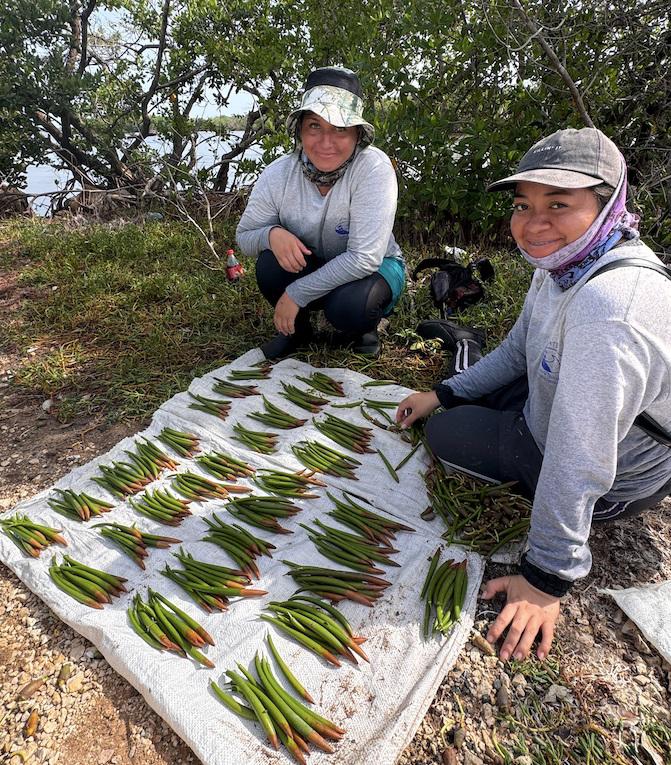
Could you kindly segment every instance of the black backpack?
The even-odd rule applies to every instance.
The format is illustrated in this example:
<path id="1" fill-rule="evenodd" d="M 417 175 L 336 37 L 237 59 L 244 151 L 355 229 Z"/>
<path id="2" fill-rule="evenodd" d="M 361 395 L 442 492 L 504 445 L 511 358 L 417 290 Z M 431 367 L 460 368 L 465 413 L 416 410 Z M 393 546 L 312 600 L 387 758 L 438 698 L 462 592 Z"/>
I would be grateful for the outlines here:
<path id="1" fill-rule="evenodd" d="M 442 319 L 446 319 L 448 315 L 474 304 L 484 298 L 485 292 L 483 285 L 475 276 L 476 271 L 482 281 L 490 281 L 494 276 L 494 269 L 489 259 L 482 259 L 465 267 L 452 260 L 441 257 L 433 257 L 422 260 L 414 270 L 412 274 L 412 280 L 416 281 L 419 274 L 429 268 L 438 268 L 437 272 L 432 275 L 430 281 L 430 289 L 432 300 L 439 310 Z"/>

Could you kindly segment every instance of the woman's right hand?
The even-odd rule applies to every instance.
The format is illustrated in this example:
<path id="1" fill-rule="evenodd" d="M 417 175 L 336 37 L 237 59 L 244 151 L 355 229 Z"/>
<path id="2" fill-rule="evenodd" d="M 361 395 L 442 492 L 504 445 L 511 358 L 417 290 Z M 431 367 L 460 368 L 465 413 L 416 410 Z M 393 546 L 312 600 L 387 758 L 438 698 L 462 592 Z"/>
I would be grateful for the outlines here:
<path id="1" fill-rule="evenodd" d="M 400 424 L 401 428 L 408 428 L 417 420 L 426 417 L 440 405 L 437 395 L 434 391 L 426 392 L 414 393 L 404 399 L 399 405 L 396 415 L 396 422 Z"/>
<path id="2" fill-rule="evenodd" d="M 311 251 L 293 234 L 279 225 L 270 230 L 269 239 L 270 247 L 278 262 L 284 270 L 293 273 L 298 273 L 306 266 L 305 255 L 310 255 Z"/>

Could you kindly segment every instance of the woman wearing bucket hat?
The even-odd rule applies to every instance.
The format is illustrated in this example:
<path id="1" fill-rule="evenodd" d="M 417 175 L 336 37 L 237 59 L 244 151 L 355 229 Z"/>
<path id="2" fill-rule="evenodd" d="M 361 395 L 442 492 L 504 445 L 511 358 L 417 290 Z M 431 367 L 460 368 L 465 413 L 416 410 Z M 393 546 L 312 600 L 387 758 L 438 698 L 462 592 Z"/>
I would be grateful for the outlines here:
<path id="1" fill-rule="evenodd" d="M 638 236 L 638 218 L 626 210 L 626 163 L 617 148 L 600 130 L 560 130 L 535 144 L 522 159 L 516 174 L 488 186 L 491 191 L 514 191 L 511 232 L 524 258 L 536 268 L 520 317 L 502 344 L 467 370 L 437 385 L 433 392 L 412 394 L 398 406 L 397 419 L 406 426 L 440 406 L 447 410 L 429 419 L 425 432 L 433 451 L 447 466 L 493 481 L 514 481 L 533 502 L 530 532 L 519 575 L 489 580 L 482 595 L 487 599 L 504 592 L 508 601 L 486 636 L 493 643 L 507 631 L 500 653 L 501 659 L 526 657 L 539 631 L 538 657 L 544 658 L 549 651 L 562 598 L 575 580 L 588 574 L 592 560 L 588 542 L 591 524 L 632 516 L 657 504 L 671 492 L 671 275 Z"/>
<path id="2" fill-rule="evenodd" d="M 312 337 L 309 311 L 322 308 L 329 322 L 354 343 L 354 351 L 376 355 L 380 346 L 376 329 L 381 318 L 392 310 L 404 287 L 405 269 L 401 253 L 392 233 L 397 200 L 397 185 L 394 169 L 387 155 L 371 145 L 375 129 L 363 117 L 362 90 L 356 74 L 339 66 L 316 69 L 308 76 L 300 107 L 290 114 L 286 125 L 296 142 L 295 151 L 272 162 L 259 176 L 237 229 L 237 241 L 242 253 L 256 258 L 256 278 L 262 294 L 275 308 L 274 321 L 278 334 L 261 347 L 267 358 L 283 358 Z"/>

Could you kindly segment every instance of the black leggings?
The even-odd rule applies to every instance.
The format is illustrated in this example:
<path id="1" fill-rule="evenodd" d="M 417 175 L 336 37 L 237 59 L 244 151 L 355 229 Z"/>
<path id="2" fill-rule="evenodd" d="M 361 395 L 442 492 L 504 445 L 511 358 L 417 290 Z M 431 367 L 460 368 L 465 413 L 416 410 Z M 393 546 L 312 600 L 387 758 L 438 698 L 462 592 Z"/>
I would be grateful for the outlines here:
<path id="1" fill-rule="evenodd" d="M 307 325 L 309 311 L 323 309 L 328 322 L 338 330 L 346 334 L 357 335 L 374 330 L 377 326 L 392 298 L 391 289 L 385 279 L 377 272 L 367 277 L 341 285 L 323 297 L 310 303 L 299 312 L 296 322 L 298 327 Z M 288 286 L 296 280 L 316 270 L 323 264 L 314 256 L 306 256 L 307 265 L 300 273 L 293 273 L 283 270 L 271 250 L 263 250 L 256 261 L 256 275 L 257 283 L 262 294 L 271 305 L 275 306 Z"/>
<path id="2" fill-rule="evenodd" d="M 497 482 L 516 481 L 521 494 L 533 500 L 543 460 L 543 456 L 535 442 L 522 413 L 528 394 L 528 384 L 525 376 L 484 398 L 434 415 L 426 423 L 426 435 L 431 449 L 447 466 L 472 475 Z M 607 501 L 602 497 L 595 503 L 592 523 L 634 516 L 658 503 L 671 493 L 671 480 L 656 493 L 643 499 L 620 502 Z"/>

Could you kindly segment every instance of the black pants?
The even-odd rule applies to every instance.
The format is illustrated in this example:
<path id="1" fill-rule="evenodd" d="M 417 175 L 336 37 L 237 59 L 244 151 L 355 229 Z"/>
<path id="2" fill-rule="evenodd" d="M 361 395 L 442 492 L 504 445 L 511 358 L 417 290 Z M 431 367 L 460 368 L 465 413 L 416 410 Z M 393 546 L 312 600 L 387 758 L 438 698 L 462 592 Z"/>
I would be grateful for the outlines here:
<path id="1" fill-rule="evenodd" d="M 496 482 L 517 481 L 520 493 L 533 500 L 543 460 L 543 456 L 528 429 L 522 410 L 528 396 L 528 383 L 525 376 L 481 399 L 434 415 L 426 423 L 426 434 L 429 444 L 435 455 L 448 466 L 469 474 Z M 593 523 L 633 516 L 657 504 L 671 493 L 671 479 L 662 489 L 647 498 L 615 503 L 600 498 L 594 506 Z"/>
<path id="2" fill-rule="evenodd" d="M 377 272 L 367 277 L 344 284 L 300 310 L 296 322 L 296 332 L 306 331 L 309 326 L 308 315 L 310 311 L 323 309 L 327 319 L 334 328 L 346 334 L 356 336 L 374 330 L 377 326 L 392 298 L 391 289 L 385 279 Z M 300 273 L 293 273 L 283 270 L 271 250 L 263 250 L 256 261 L 256 275 L 257 283 L 262 294 L 271 305 L 275 306 L 288 286 L 296 280 L 314 271 L 323 264 L 314 255 L 306 256 L 307 265 Z"/>

